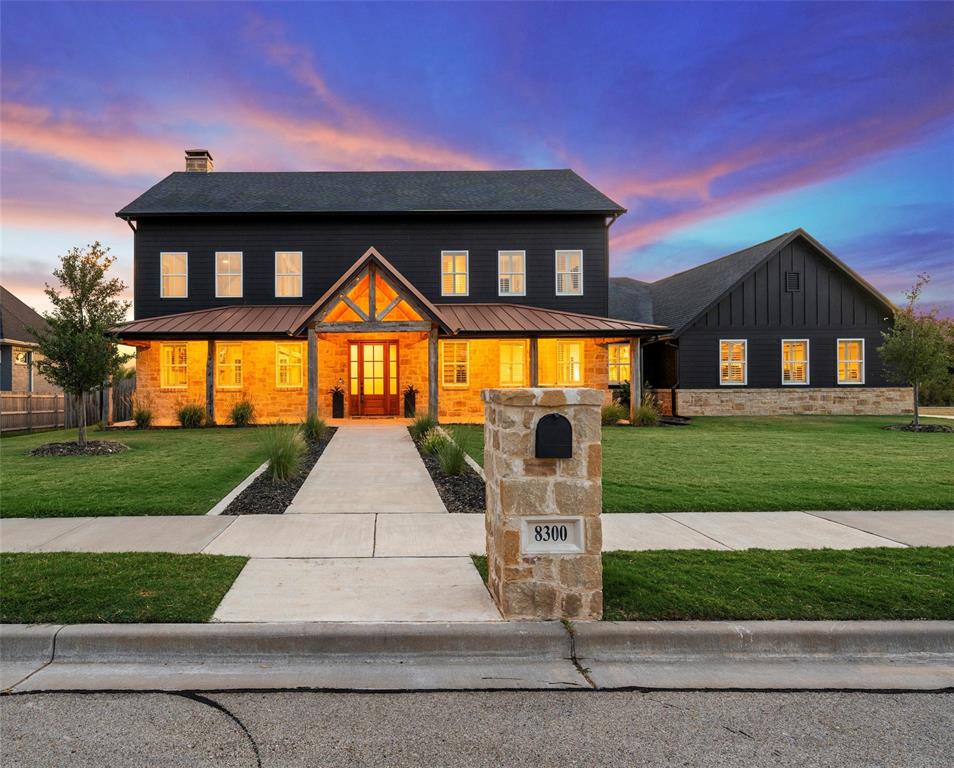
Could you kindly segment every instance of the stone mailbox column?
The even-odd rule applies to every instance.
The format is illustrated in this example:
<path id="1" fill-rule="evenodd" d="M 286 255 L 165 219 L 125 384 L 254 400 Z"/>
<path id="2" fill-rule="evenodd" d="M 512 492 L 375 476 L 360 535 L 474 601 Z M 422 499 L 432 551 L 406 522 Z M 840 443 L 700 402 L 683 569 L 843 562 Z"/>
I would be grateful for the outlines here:
<path id="1" fill-rule="evenodd" d="M 600 412 L 604 394 L 598 390 L 571 388 L 522 388 L 482 390 L 485 407 L 484 469 L 486 476 L 486 528 L 489 589 L 505 619 L 570 620 L 600 619 L 602 615 L 601 449 Z M 537 458 L 537 453 L 559 453 L 564 449 L 552 435 L 565 434 L 566 425 L 560 418 L 547 418 L 542 440 L 554 443 L 537 449 L 537 427 L 543 417 L 554 413 L 570 422 L 570 458 Z M 557 433 L 550 428 L 557 422 Z"/>

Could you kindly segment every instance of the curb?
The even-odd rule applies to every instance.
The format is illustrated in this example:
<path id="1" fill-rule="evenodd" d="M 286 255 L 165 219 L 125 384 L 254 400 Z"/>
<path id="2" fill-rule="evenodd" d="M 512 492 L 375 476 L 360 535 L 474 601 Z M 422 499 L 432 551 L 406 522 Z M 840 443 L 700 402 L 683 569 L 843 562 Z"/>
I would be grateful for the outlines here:
<path id="1" fill-rule="evenodd" d="M 265 462 L 256 469 L 236 486 L 208 511 L 205 515 L 222 515 L 231 503 L 267 469 L 268 462 Z"/>

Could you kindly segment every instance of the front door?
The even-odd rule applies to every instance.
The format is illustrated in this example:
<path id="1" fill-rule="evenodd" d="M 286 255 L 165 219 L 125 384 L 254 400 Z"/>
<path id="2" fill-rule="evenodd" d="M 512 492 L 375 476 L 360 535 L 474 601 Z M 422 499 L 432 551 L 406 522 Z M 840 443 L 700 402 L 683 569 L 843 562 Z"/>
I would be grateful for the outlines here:
<path id="1" fill-rule="evenodd" d="M 371 342 L 350 342 L 350 394 L 352 415 L 369 416 L 398 415 L 398 344 L 394 341 L 375 341 Z"/>

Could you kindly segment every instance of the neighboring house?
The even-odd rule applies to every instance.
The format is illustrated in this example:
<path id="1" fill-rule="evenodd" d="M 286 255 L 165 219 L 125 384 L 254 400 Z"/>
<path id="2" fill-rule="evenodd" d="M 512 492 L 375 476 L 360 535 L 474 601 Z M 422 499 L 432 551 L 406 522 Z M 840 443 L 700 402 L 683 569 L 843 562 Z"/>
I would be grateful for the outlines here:
<path id="1" fill-rule="evenodd" d="M 35 350 L 37 345 L 36 340 L 30 328 L 41 328 L 45 326 L 45 321 L 37 312 L 28 306 L 6 289 L 0 286 L 0 391 L 51 393 L 60 392 L 59 388 L 49 382 L 37 372 L 35 364 L 38 354 Z"/>
<path id="2" fill-rule="evenodd" d="M 135 320 L 120 328 L 121 340 L 137 347 L 137 399 L 152 408 L 158 423 L 172 422 L 179 404 L 202 402 L 220 423 L 226 421 L 232 405 L 244 397 L 251 400 L 261 421 L 300 421 L 309 409 L 332 416 L 332 387 L 344 388 L 348 416 L 401 415 L 405 387 L 417 389 L 416 406 L 446 421 L 482 421 L 481 388 L 504 386 L 582 386 L 602 388 L 610 399 L 610 384 L 630 380 L 630 356 L 641 338 L 655 338 L 668 327 L 608 318 L 608 231 L 623 209 L 571 171 L 215 173 L 208 151 L 187 151 L 185 172 L 173 173 L 117 213 L 134 228 Z"/>
<path id="3" fill-rule="evenodd" d="M 673 331 L 643 348 L 645 375 L 667 411 L 683 415 L 822 413 L 900 413 L 911 411 L 911 389 L 888 385 L 877 350 L 894 314 L 891 302 L 806 232 L 800 229 L 649 284 L 628 278 L 611 279 L 610 316 L 669 326 Z"/>

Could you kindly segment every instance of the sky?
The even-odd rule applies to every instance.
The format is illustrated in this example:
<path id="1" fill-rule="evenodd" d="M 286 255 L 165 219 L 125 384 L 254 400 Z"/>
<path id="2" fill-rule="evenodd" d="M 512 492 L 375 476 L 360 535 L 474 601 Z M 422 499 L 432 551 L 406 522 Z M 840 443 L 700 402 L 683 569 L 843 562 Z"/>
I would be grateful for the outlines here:
<path id="1" fill-rule="evenodd" d="M 572 168 L 629 210 L 611 228 L 611 273 L 650 281 L 802 226 L 896 302 L 921 272 L 932 275 L 924 300 L 954 316 L 954 3 L 506 3 L 28 3 L 0 3 L 0 215 L 0 280 L 38 310 L 48 308 L 41 290 L 60 254 L 98 239 L 112 249 L 121 278 L 132 282 L 132 232 L 112 214 L 170 172 L 184 169 L 184 148 L 209 148 L 218 170 L 344 170 Z"/>

